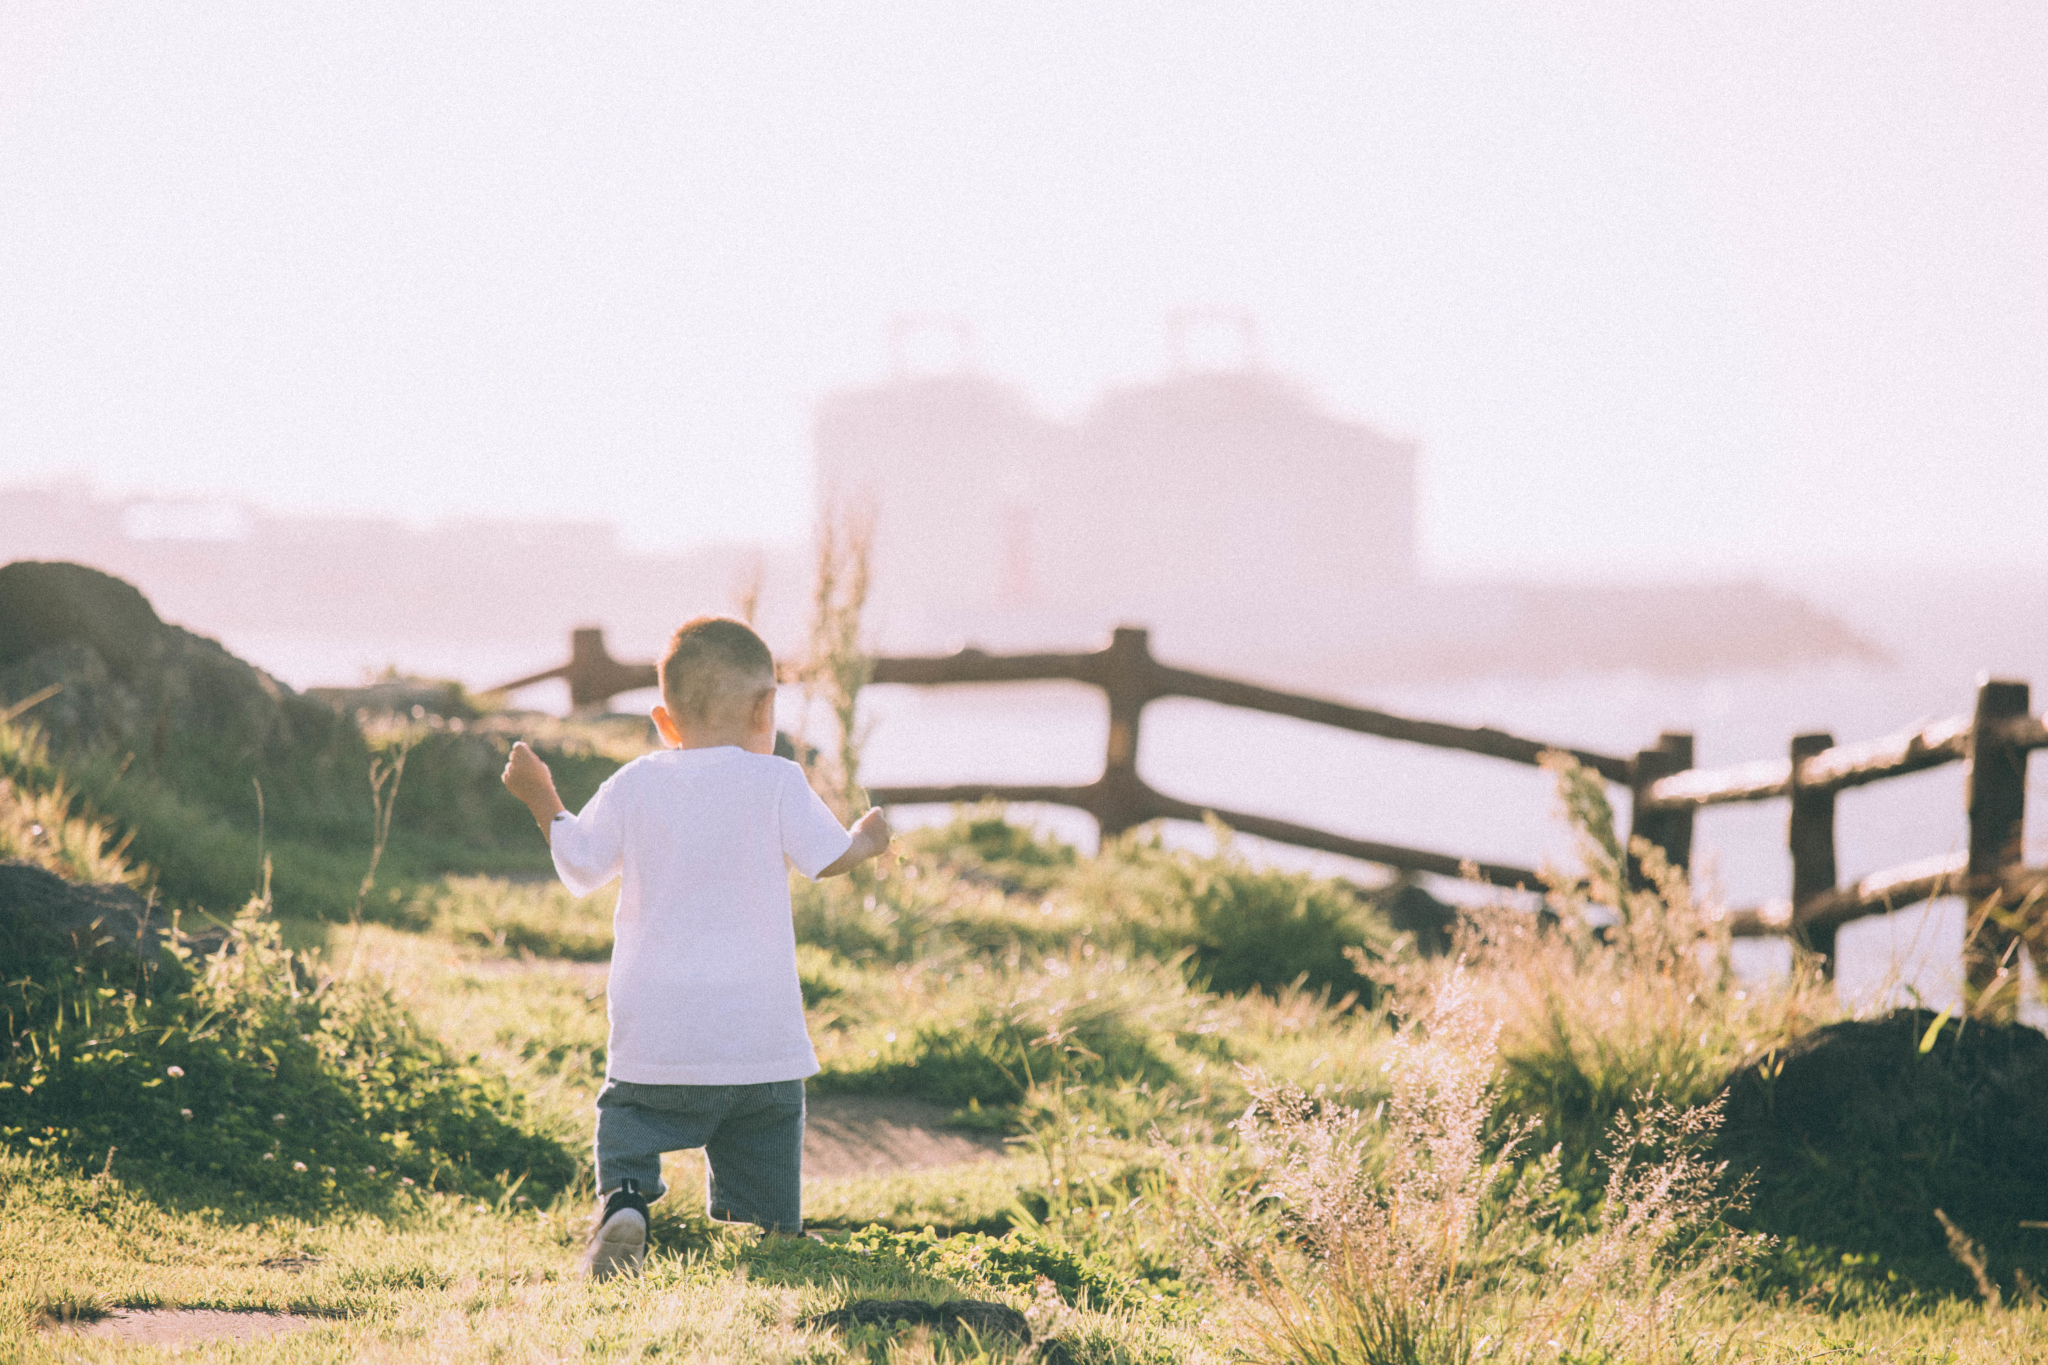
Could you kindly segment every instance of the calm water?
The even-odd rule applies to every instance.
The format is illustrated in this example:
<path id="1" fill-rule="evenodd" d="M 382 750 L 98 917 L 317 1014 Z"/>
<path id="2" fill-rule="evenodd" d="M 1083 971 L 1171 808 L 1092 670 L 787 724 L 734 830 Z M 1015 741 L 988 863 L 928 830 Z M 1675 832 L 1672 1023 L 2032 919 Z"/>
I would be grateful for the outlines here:
<path id="1" fill-rule="evenodd" d="M 1983 671 L 2048 684 L 2048 574 L 1966 581 L 1936 577 L 1818 581 L 1797 585 L 1894 655 L 1890 666 L 1841 665 L 1681 680 L 1629 673 L 1547 679 L 1502 678 L 1360 690 L 1351 699 L 1407 715 L 1500 727 L 1526 736 L 1622 755 L 1652 743 L 1661 729 L 1692 730 L 1701 767 L 1782 755 L 1792 733 L 1827 729 L 1843 742 L 1877 737 L 1970 708 L 1976 679 Z M 1395 843 L 1529 866 L 1563 858 L 1569 844 L 1552 811 L 1550 783 L 1540 771 L 1481 757 L 1436 751 L 1193 702 L 1167 700 L 1146 709 L 1139 759 L 1146 780 L 1164 792 Z M 1080 686 L 1050 684 L 944 689 L 873 688 L 865 706 L 872 729 L 863 777 L 872 785 L 989 780 L 1080 784 L 1099 773 L 1108 724 L 1100 695 Z M 489 651 L 425 641 L 371 643 L 274 636 L 229 638 L 228 645 L 296 686 L 351 680 L 385 664 L 482 686 L 559 661 L 562 641 L 511 642 Z M 1838 852 L 1845 879 L 1965 845 L 1962 766 L 1956 765 L 1843 793 L 1838 805 Z M 1844 930 L 1840 978 L 1845 995 L 1861 1003 L 1898 993 L 1946 1004 L 1958 992 L 1961 906 L 1941 902 Z M 1790 886 L 1782 801 L 1703 811 L 1695 835 L 1696 875 L 1733 905 L 1783 898 Z M 1088 817 L 1048 807 L 1027 812 L 1033 821 L 1083 844 L 1093 839 Z M 1247 851 L 1280 863 L 1338 868 L 1343 860 L 1255 846 Z M 2028 862 L 2048 862 L 2048 820 L 2037 814 L 2028 826 Z M 1760 973 L 1784 958 L 1777 944 L 1750 946 L 1745 962 Z M 525 700 L 541 708 L 566 705 L 565 688 L 535 687 Z M 2048 760 L 2036 753 L 2032 773 L 2038 793 Z M 653 701 L 652 696 L 618 698 L 620 710 Z M 1170 837 L 1199 843 L 1202 832 L 1183 828 Z M 911 823 L 945 813 L 902 811 Z"/>

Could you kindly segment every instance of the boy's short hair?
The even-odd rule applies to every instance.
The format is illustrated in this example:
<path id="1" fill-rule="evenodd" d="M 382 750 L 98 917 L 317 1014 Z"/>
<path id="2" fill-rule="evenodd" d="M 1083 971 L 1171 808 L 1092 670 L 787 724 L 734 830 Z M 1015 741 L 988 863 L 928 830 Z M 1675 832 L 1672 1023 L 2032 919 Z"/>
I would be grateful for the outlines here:
<path id="1" fill-rule="evenodd" d="M 704 616 L 693 619 L 676 630 L 658 664 L 658 677 L 665 705 L 675 714 L 694 721 L 704 721 L 719 700 L 741 692 L 751 693 L 776 685 L 773 655 L 757 633 L 747 623 L 730 617 Z"/>

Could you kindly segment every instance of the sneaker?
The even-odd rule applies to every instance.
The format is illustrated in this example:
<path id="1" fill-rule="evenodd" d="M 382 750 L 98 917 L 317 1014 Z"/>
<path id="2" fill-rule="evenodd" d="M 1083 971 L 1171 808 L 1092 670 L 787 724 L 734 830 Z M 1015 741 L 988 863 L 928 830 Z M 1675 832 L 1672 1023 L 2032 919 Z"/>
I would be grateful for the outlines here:
<path id="1" fill-rule="evenodd" d="M 648 1202 L 632 1180 L 624 1180 L 608 1197 L 584 1257 L 585 1268 L 592 1279 L 603 1281 L 623 1273 L 636 1272 L 641 1266 L 647 1242 L 649 1225 Z"/>

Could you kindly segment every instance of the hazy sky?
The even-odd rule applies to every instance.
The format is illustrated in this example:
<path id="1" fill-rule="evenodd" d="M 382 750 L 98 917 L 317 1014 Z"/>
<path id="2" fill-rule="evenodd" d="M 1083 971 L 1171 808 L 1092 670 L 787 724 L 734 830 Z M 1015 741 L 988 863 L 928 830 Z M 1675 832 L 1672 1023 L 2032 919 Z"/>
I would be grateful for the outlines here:
<path id="1" fill-rule="evenodd" d="M 0 9 L 0 477 L 83 473 L 107 488 L 232 495 L 299 509 L 612 516 L 642 545 L 799 534 L 808 520 L 808 416 L 820 391 L 884 373 L 888 319 L 902 311 L 965 315 L 984 366 L 1058 413 L 1165 366 L 1162 317 L 1181 306 L 1247 310 L 1260 320 L 1265 358 L 1343 412 L 1422 442 L 1425 559 L 1438 572 L 1696 572 L 1858 559 L 2048 559 L 2048 4 L 2015 3 L 1357 4 L 369 4 L 9 4 Z"/>

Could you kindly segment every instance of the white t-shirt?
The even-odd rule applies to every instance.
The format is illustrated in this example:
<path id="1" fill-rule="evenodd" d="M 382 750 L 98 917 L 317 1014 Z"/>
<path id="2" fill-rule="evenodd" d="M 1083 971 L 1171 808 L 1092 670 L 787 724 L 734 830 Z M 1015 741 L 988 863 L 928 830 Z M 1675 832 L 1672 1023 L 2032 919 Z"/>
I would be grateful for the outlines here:
<path id="1" fill-rule="evenodd" d="M 608 1077 L 639 1084 L 745 1085 L 803 1078 L 819 1071 L 803 1013 L 785 860 L 809 878 L 845 854 L 852 840 L 792 761 L 726 746 L 656 752 L 630 762 L 607 780 L 579 814 L 558 816 L 549 828 L 554 865 L 567 888 L 580 897 L 621 876 L 609 986 Z"/>

